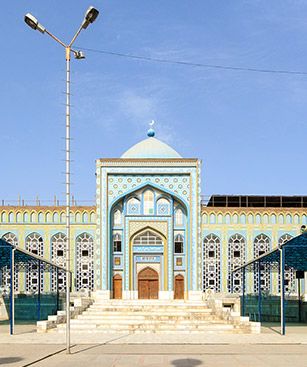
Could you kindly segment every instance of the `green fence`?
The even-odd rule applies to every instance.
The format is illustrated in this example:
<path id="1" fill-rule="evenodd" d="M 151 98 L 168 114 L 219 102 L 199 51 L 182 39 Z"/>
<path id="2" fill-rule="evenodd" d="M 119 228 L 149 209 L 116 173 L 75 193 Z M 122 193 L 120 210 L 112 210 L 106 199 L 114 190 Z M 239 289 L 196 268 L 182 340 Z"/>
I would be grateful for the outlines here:
<path id="1" fill-rule="evenodd" d="M 261 322 L 280 322 L 280 297 L 276 296 L 270 296 L 262 295 L 261 300 Z M 286 299 L 285 304 L 285 312 L 286 322 L 292 322 L 299 323 L 297 322 L 307 323 L 307 302 L 302 302 L 301 300 L 300 305 L 298 299 Z M 249 316 L 252 321 L 259 321 L 260 319 L 259 315 L 258 300 L 258 295 L 245 295 L 245 316 Z M 241 298 L 241 306 L 242 304 L 242 296 Z M 242 309 L 241 312 L 242 315 Z"/>
<path id="2" fill-rule="evenodd" d="M 21 322 L 29 322 L 48 319 L 48 315 L 55 315 L 58 310 L 63 310 L 65 301 L 65 295 L 59 295 L 58 297 L 56 293 L 51 293 L 47 294 L 41 294 L 39 299 L 38 295 L 29 295 L 21 294 L 15 295 L 15 320 Z M 9 298 L 7 295 L 4 300 L 8 315 L 9 313 Z"/>

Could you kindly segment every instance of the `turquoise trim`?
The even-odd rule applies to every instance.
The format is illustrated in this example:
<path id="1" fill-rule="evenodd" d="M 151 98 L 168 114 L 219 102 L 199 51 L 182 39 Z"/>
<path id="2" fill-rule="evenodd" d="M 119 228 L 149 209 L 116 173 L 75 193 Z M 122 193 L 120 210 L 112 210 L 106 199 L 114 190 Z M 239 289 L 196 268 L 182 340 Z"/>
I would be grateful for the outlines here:
<path id="1" fill-rule="evenodd" d="M 190 213 L 189 206 L 185 200 L 173 193 L 163 187 L 163 188 L 158 185 L 151 183 L 146 182 L 124 193 L 111 202 L 108 209 L 108 217 L 109 219 L 113 209 L 123 198 L 127 197 L 133 193 L 144 188 L 142 195 L 146 191 L 145 187 L 150 187 L 154 192 L 153 188 L 159 189 L 162 193 L 165 192 L 174 198 L 182 205 L 185 207 L 183 211 L 187 213 L 186 219 L 188 222 L 188 227 L 187 231 L 188 235 L 187 250 L 188 267 L 190 264 L 190 249 L 191 245 L 189 240 L 190 228 L 189 221 Z M 111 240 L 111 234 L 112 232 L 111 221 L 109 220 L 109 237 L 107 247 L 107 251 L 109 251 L 109 272 L 107 281 L 108 285 L 108 289 L 111 289 L 111 284 L 113 264 L 113 254 L 111 246 L 110 248 Z M 125 279 L 127 283 L 128 280 L 126 271 L 128 271 L 128 277 L 130 273 L 129 268 L 130 264 L 127 265 L 126 250 L 123 250 L 124 255 L 124 259 Z M 169 275 L 169 289 L 173 289 L 173 277 Z M 187 278 L 188 290 L 190 290 L 190 276 L 189 271 L 187 271 L 188 275 Z M 169 266 L 169 274 L 172 273 L 173 275 L 173 257 L 172 260 L 172 266 Z M 126 283 L 125 288 L 128 289 L 130 285 Z M 147 220 L 150 215 L 144 216 Z M 125 215 L 125 227 L 127 218 Z M 173 242 L 173 238 L 168 240 Z M 124 241 L 126 246 L 126 237 Z M 171 233 L 173 233 L 173 225 Z M 168 246 L 170 245 L 168 242 Z M 172 253 L 173 255 L 173 248 Z"/>
<path id="2" fill-rule="evenodd" d="M 115 199 L 110 203 L 109 207 L 112 208 L 114 204 L 118 202 L 123 198 L 126 196 L 130 195 L 132 193 L 142 189 L 143 188 L 147 186 L 158 189 L 159 190 L 163 192 L 165 192 L 172 196 L 176 198 L 179 203 L 184 204 L 185 208 L 189 208 L 189 204 L 186 202 L 187 201 L 175 193 L 172 192 L 166 188 L 158 185 L 151 182 L 145 182 L 140 185 L 133 188 L 122 194 Z"/>

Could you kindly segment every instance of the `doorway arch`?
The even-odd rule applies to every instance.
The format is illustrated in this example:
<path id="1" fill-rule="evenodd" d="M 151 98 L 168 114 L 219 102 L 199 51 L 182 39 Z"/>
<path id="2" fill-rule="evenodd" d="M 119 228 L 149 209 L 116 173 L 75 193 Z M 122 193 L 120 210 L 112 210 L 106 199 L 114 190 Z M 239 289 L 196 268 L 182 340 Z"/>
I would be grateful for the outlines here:
<path id="1" fill-rule="evenodd" d="M 174 299 L 184 299 L 184 276 L 180 274 L 175 277 L 174 292 Z"/>
<path id="2" fill-rule="evenodd" d="M 138 273 L 138 298 L 141 299 L 158 299 L 159 291 L 159 274 L 155 270 L 150 267 L 146 267 Z"/>
<path id="3" fill-rule="evenodd" d="M 122 278 L 119 274 L 115 274 L 113 278 L 113 298 L 116 299 L 122 299 Z"/>

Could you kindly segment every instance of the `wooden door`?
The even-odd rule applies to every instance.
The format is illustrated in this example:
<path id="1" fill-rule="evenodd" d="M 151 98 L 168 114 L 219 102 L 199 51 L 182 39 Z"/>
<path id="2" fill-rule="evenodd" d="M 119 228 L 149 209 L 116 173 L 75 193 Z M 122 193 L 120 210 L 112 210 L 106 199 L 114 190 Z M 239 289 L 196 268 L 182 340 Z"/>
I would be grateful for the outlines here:
<path id="1" fill-rule="evenodd" d="M 141 299 L 148 299 L 149 297 L 149 293 L 148 280 L 143 279 L 139 279 L 138 282 L 138 298 Z"/>
<path id="2" fill-rule="evenodd" d="M 113 278 L 113 298 L 116 299 L 122 299 L 122 277 L 118 274 L 116 274 Z"/>
<path id="3" fill-rule="evenodd" d="M 159 290 L 158 279 L 154 279 L 156 280 L 149 280 L 149 299 L 158 299 L 158 294 Z"/>
<path id="4" fill-rule="evenodd" d="M 174 295 L 174 299 L 184 299 L 184 277 L 181 275 L 177 275 L 175 278 Z"/>
<path id="5" fill-rule="evenodd" d="M 144 269 L 138 274 L 138 298 L 141 299 L 158 299 L 159 287 L 159 278 L 158 273 L 154 270 L 148 267 Z"/>

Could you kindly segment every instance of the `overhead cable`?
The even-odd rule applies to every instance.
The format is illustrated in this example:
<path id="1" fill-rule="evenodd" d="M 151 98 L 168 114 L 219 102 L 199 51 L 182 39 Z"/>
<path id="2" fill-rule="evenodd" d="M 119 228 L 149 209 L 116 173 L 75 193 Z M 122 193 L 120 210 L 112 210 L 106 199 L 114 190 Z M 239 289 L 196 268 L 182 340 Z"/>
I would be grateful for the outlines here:
<path id="1" fill-rule="evenodd" d="M 266 69 L 250 67 L 242 67 L 226 65 L 209 64 L 201 63 L 197 63 L 185 61 L 166 59 L 130 54 L 118 52 L 114 52 L 105 50 L 90 49 L 92 48 L 77 47 L 80 49 L 85 51 L 103 54 L 144 61 L 169 64 L 186 66 L 207 68 L 227 70 L 234 71 L 240 71 L 260 73 L 282 74 L 299 75 L 307 75 L 307 72 L 303 71 L 294 70 L 272 69 Z"/>

